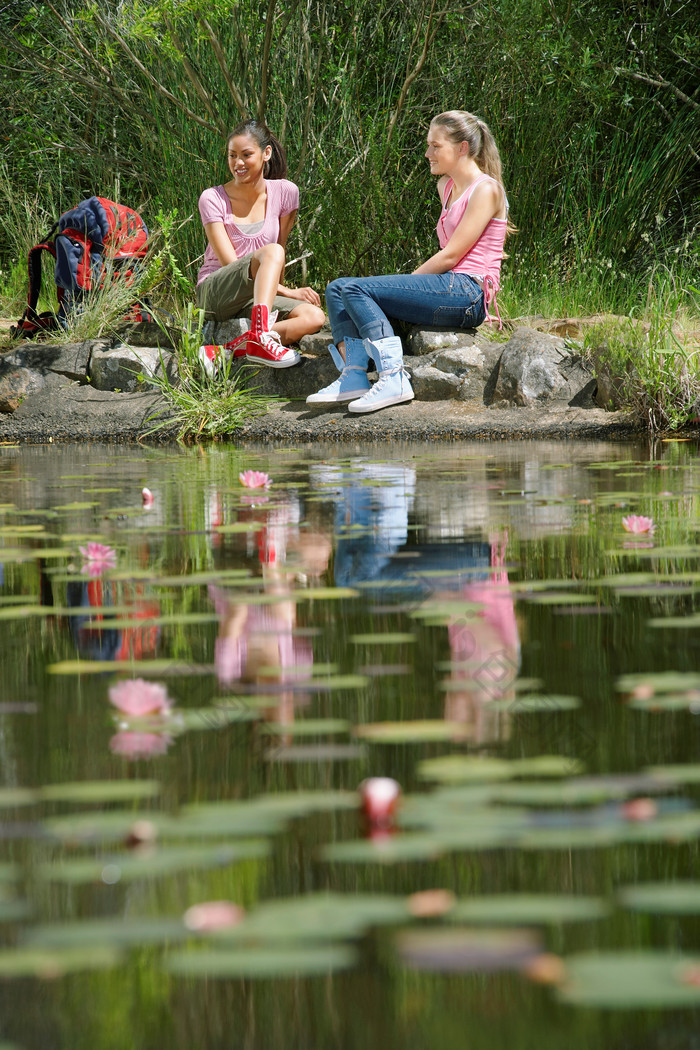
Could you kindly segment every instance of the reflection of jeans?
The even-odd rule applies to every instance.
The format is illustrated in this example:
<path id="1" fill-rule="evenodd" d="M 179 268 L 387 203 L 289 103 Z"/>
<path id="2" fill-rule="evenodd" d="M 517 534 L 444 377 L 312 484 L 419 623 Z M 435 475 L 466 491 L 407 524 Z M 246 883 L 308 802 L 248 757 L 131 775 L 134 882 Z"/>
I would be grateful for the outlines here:
<path id="1" fill-rule="evenodd" d="M 388 317 L 412 323 L 458 328 L 477 327 L 485 317 L 483 292 L 477 281 L 469 275 L 451 272 L 437 274 L 424 274 L 390 275 L 362 278 L 339 278 L 326 287 L 326 302 L 335 344 L 349 337 L 376 340 L 394 335 Z"/>
<path id="2" fill-rule="evenodd" d="M 364 464 L 358 473 L 342 479 L 350 483 L 342 489 L 342 495 L 336 509 L 336 525 L 339 536 L 335 557 L 335 582 L 341 586 L 374 579 L 397 549 L 407 541 L 408 509 L 412 505 L 415 485 L 415 471 L 409 467 L 387 464 Z M 370 480 L 380 483 L 375 485 L 357 485 L 358 480 Z"/>

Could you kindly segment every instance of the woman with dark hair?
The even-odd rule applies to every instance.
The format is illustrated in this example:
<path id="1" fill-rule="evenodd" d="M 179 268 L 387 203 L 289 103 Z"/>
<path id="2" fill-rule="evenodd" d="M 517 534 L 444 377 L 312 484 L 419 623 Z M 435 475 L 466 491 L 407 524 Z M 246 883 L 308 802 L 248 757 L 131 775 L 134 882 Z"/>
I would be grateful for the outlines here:
<path id="1" fill-rule="evenodd" d="M 197 302 L 208 320 L 223 321 L 251 310 L 251 329 L 225 347 L 207 346 L 200 348 L 200 361 L 209 375 L 213 372 L 222 349 L 256 363 L 282 369 L 298 363 L 300 354 L 286 346 L 321 328 L 325 319 L 318 294 L 310 287 L 288 288 L 281 283 L 285 262 L 286 243 L 298 212 L 299 194 L 297 186 L 286 178 L 287 166 L 283 148 L 265 125 L 250 119 L 236 127 L 227 139 L 227 159 L 232 178 L 227 183 L 206 189 L 199 198 L 199 209 L 208 242 L 197 282 Z"/>
<path id="2" fill-rule="evenodd" d="M 327 387 L 307 397 L 307 404 L 348 403 L 350 413 L 366 413 L 411 400 L 415 397 L 403 361 L 402 343 L 390 324 L 390 318 L 412 323 L 458 328 L 473 328 L 489 318 L 488 306 L 495 308 L 505 236 L 509 230 L 507 198 L 501 180 L 501 164 L 497 146 L 486 123 L 466 111 L 450 111 L 434 116 L 427 135 L 427 157 L 443 208 L 437 226 L 439 249 L 411 273 L 360 278 L 346 277 L 334 281 L 326 288 L 326 303 L 334 340 L 329 350 L 342 375 Z M 371 356 L 378 373 L 378 381 L 370 387 L 366 370 Z"/>

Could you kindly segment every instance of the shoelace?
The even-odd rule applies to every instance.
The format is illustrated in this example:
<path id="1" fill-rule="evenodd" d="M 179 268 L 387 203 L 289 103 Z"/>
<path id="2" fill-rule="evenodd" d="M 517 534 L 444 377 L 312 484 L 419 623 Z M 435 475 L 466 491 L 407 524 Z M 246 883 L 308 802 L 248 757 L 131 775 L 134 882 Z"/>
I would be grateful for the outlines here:
<path id="1" fill-rule="evenodd" d="M 277 332 L 272 331 L 262 333 L 258 338 L 260 342 L 271 355 L 278 359 L 286 353 L 288 348 L 282 346 L 280 337 Z"/>

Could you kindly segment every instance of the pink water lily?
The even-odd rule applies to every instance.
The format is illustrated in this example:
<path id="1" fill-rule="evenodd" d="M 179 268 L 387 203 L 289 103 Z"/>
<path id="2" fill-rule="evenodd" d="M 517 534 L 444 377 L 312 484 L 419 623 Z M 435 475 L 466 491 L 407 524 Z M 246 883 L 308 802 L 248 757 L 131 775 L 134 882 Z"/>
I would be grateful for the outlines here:
<path id="1" fill-rule="evenodd" d="M 267 473 L 260 471 L 248 470 L 239 473 L 239 481 L 242 486 L 248 488 L 268 488 L 272 484 L 272 480 Z"/>
<path id="2" fill-rule="evenodd" d="M 644 534 L 642 533 L 652 534 L 655 530 L 655 525 L 652 518 L 640 515 L 629 515 L 622 518 L 622 525 L 624 530 L 630 533 L 637 534 Z"/>
<path id="3" fill-rule="evenodd" d="M 127 717 L 138 718 L 154 714 L 162 715 L 168 713 L 172 705 L 165 686 L 139 678 L 121 681 L 107 690 L 110 702 Z"/>
<path id="4" fill-rule="evenodd" d="M 113 569 L 116 565 L 116 551 L 109 546 L 98 542 L 90 542 L 84 547 L 80 546 L 79 550 L 84 560 L 81 572 L 91 576 L 99 576 L 109 569 Z"/>
<path id="5" fill-rule="evenodd" d="M 235 926 L 242 921 L 245 916 L 244 909 L 226 900 L 219 900 L 200 903 L 189 908 L 185 913 L 183 917 L 184 924 L 189 930 L 200 933 L 210 932 Z"/>
<path id="6" fill-rule="evenodd" d="M 152 506 L 154 502 L 154 498 L 153 494 L 149 488 L 145 487 L 142 490 L 142 502 L 144 509 L 148 509 Z"/>

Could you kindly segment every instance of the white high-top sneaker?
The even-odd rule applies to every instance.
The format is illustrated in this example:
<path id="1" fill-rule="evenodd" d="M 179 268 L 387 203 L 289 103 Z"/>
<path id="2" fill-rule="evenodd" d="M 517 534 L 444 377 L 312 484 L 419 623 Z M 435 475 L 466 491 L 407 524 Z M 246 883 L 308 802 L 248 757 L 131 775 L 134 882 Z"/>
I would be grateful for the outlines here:
<path id="1" fill-rule="evenodd" d="M 401 340 L 396 336 L 366 342 L 369 351 L 376 364 L 379 377 L 377 381 L 363 397 L 348 404 L 348 410 L 353 413 L 368 413 L 387 407 L 412 400 L 414 396 L 409 377 L 402 364 L 403 356 Z"/>
<path id="2" fill-rule="evenodd" d="M 369 358 L 365 342 L 354 338 L 345 338 L 346 361 L 345 362 L 334 344 L 329 344 L 329 350 L 334 362 L 341 373 L 339 377 L 328 386 L 307 397 L 306 404 L 327 404 L 348 402 L 362 397 L 370 388 L 367 372 Z"/>

